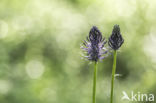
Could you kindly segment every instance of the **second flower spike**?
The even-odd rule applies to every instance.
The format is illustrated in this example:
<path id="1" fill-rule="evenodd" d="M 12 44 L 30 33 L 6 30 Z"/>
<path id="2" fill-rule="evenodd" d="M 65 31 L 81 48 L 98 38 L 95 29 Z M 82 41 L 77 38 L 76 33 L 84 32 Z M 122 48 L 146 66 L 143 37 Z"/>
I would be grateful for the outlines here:
<path id="1" fill-rule="evenodd" d="M 120 28 L 119 25 L 114 25 L 114 26 L 111 36 L 110 35 L 108 43 L 111 48 L 115 50 L 119 49 L 123 43 L 124 41 L 124 40 L 120 32 Z"/>

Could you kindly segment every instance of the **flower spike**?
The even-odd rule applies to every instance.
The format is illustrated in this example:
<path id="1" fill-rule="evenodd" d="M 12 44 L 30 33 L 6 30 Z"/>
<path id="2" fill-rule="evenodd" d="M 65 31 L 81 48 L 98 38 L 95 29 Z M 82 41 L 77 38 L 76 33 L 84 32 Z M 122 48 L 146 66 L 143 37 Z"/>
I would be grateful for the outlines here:
<path id="1" fill-rule="evenodd" d="M 97 62 L 99 59 L 101 60 L 105 58 L 104 54 L 108 53 L 107 52 L 107 50 L 104 46 L 107 42 L 106 43 L 105 38 L 102 38 L 102 34 L 98 29 L 96 26 L 93 26 L 90 31 L 89 33 L 89 37 L 86 38 L 86 41 L 85 39 L 82 47 L 81 47 L 87 54 L 87 56 L 84 56 L 89 60 Z"/>
<path id="2" fill-rule="evenodd" d="M 114 27 L 112 33 L 112 34 L 109 38 L 109 39 L 108 43 L 111 48 L 115 50 L 119 49 L 123 43 L 124 42 L 124 38 L 123 40 L 122 36 L 120 32 L 120 29 L 119 25 L 114 25 Z"/>

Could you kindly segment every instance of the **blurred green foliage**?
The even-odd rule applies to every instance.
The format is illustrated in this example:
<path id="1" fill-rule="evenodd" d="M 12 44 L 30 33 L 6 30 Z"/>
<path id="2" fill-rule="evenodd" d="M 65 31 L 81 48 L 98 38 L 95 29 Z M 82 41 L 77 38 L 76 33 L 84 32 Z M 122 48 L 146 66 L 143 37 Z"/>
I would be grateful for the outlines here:
<path id="1" fill-rule="evenodd" d="M 156 0 L 0 0 L 0 75 L 0 103 L 91 103 L 92 91 L 93 65 L 86 61 L 81 59 L 81 53 L 80 45 L 87 35 L 91 27 L 95 25 L 99 28 L 105 37 L 108 38 L 111 33 L 114 24 L 120 24 L 122 34 L 125 40 L 124 44 L 118 52 L 117 63 L 117 73 L 123 75 L 115 79 L 115 103 L 128 103 L 130 102 L 121 100 L 123 90 L 129 93 L 132 91 L 136 92 L 156 94 L 156 57 L 155 53 L 156 49 L 156 12 Z M 109 103 L 112 60 L 111 54 L 107 59 L 99 63 L 98 69 L 97 90 L 97 103 Z"/>

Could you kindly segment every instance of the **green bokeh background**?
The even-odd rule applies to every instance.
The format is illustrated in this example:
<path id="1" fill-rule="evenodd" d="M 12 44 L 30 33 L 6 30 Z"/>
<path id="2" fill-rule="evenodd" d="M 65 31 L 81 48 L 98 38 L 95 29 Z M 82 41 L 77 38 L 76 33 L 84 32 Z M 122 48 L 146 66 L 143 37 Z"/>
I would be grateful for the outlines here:
<path id="1" fill-rule="evenodd" d="M 118 53 L 117 62 L 117 74 L 121 74 L 122 76 L 115 78 L 115 93 L 114 95 L 115 103 L 136 103 L 134 102 L 120 99 L 123 96 L 122 91 L 126 91 L 129 95 L 133 90 L 136 94 L 138 92 L 156 95 L 156 38 L 156 0 L 0 0 L 0 103 L 92 103 L 92 90 L 93 68 L 93 64 L 82 59 L 82 52 L 79 46 L 89 33 L 90 28 L 95 24 L 103 34 L 104 37 L 108 38 L 111 33 L 114 24 L 119 24 L 125 41 Z M 112 54 L 108 58 L 99 63 L 98 67 L 97 90 L 97 103 L 109 103 L 110 95 L 110 86 L 112 63 Z M 145 103 L 151 103 L 150 101 Z M 156 101 L 152 103 L 156 103 Z"/>

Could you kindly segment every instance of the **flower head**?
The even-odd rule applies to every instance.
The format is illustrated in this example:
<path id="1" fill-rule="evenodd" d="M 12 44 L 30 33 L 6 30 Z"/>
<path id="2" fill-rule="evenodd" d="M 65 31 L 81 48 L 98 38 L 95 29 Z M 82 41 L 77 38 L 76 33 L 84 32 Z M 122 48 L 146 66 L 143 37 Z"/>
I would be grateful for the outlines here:
<path id="1" fill-rule="evenodd" d="M 87 54 L 87 56 L 84 56 L 89 60 L 97 62 L 99 59 L 101 60 L 105 58 L 104 54 L 108 53 L 107 52 L 106 48 L 104 48 L 104 46 L 106 43 L 105 38 L 102 38 L 102 34 L 101 33 L 96 26 L 93 26 L 90 31 L 89 34 L 89 38 L 88 36 L 86 41 L 85 39 L 82 47 L 81 47 Z"/>
<path id="2" fill-rule="evenodd" d="M 108 43 L 111 48 L 115 50 L 119 49 L 123 43 L 124 42 L 124 38 L 123 40 L 122 36 L 120 32 L 120 29 L 119 25 L 114 25 L 114 27 L 112 33 L 112 34 L 109 38 L 109 39 Z"/>

